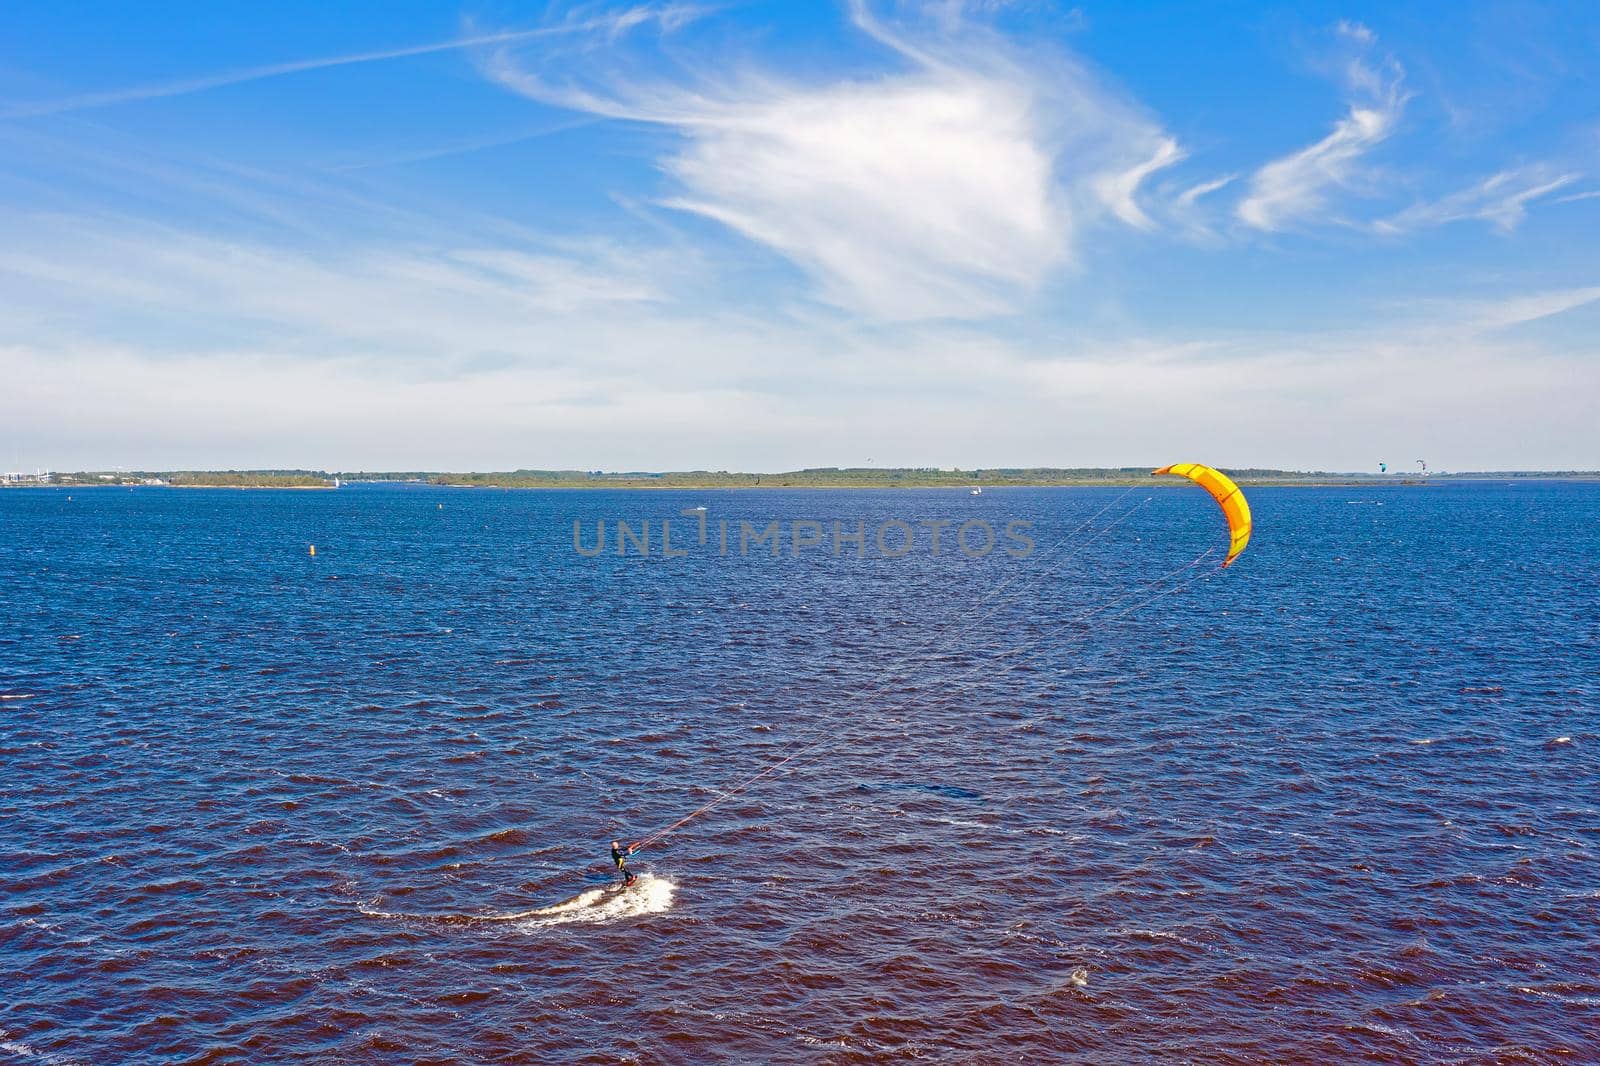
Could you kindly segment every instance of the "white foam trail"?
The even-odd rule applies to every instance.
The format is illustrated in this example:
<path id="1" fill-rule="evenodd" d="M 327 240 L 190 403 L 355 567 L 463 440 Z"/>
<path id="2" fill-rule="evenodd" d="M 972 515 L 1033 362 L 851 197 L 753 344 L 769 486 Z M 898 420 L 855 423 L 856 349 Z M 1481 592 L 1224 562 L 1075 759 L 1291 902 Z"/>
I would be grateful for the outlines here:
<path id="1" fill-rule="evenodd" d="M 640 874 L 632 886 L 590 889 L 564 902 L 506 918 L 523 921 L 532 926 L 549 926 L 579 922 L 601 924 L 644 915 L 662 913 L 671 908 L 677 886 L 671 881 L 649 874 Z"/>
<path id="2" fill-rule="evenodd" d="M 358 908 L 362 914 L 374 918 L 431 921 L 450 924 L 467 924 L 485 922 L 518 922 L 530 927 L 540 927 L 574 923 L 602 924 L 622 919 L 665 912 L 671 907 L 677 886 L 671 881 L 647 873 L 638 875 L 632 886 L 612 885 L 589 889 L 570 899 L 548 906 L 519 912 L 470 915 L 462 914 L 421 914 L 385 912 L 363 904 Z"/>
<path id="3" fill-rule="evenodd" d="M 34 1048 L 20 1041 L 9 1039 L 12 1033 L 0 1027 L 0 1050 L 22 1059 L 36 1059 L 50 1066 L 80 1066 L 79 1060 Z"/>

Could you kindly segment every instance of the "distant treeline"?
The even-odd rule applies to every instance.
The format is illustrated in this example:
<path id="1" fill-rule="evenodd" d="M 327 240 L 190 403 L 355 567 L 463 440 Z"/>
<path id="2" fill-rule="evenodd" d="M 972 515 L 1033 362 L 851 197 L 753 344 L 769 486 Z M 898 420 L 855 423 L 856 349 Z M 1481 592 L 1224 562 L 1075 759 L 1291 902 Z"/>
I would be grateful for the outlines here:
<path id="1" fill-rule="evenodd" d="M 621 472 L 533 470 L 486 473 L 446 473 L 427 476 L 432 483 L 461 486 L 534 487 L 646 487 L 669 488 L 820 487 L 925 487 L 1077 484 L 1117 484 L 1149 476 L 1149 468 L 994 468 L 959 470 L 931 468 L 815 468 L 773 473 L 759 473 L 703 470 L 666 472 L 625 471 Z"/>
<path id="2" fill-rule="evenodd" d="M 94 471 L 52 474 L 49 484 L 84 486 L 103 485 L 164 485 L 180 487 L 289 488 L 331 488 L 334 484 L 334 475 L 304 470 L 264 470 L 260 471 L 130 471 L 102 472 Z"/>
<path id="3" fill-rule="evenodd" d="M 425 473 L 386 475 L 388 479 L 425 481 L 440 485 L 521 488 L 548 487 L 637 488 L 817 488 L 858 487 L 895 488 L 1124 485 L 1149 482 L 1151 466 L 1056 468 L 1042 467 L 952 469 L 928 468 L 812 468 L 776 473 L 756 473 L 702 470 L 677 472 L 522 470 L 505 472 Z M 1408 479 L 1394 475 L 1286 470 L 1267 468 L 1224 468 L 1235 480 L 1249 485 L 1388 482 L 1409 483 Z M 345 475 L 346 479 L 357 480 L 370 475 Z"/>
<path id="4" fill-rule="evenodd" d="M 501 472 L 337 472 L 299 470 L 83 472 L 49 475 L 49 483 L 60 485 L 168 485 L 180 487 L 331 488 L 339 482 L 400 481 L 467 487 L 536 488 L 903 488 L 1125 485 L 1149 482 L 1150 466 L 1068 468 L 1032 467 L 952 470 L 935 468 L 826 467 L 771 473 L 696 470 L 671 472 L 525 469 Z M 1519 478 L 1600 478 L 1600 471 L 1537 472 L 1517 471 L 1419 475 L 1280 470 L 1268 468 L 1223 468 L 1243 485 L 1386 484 L 1412 485 L 1444 480 L 1501 480 Z"/>
<path id="5" fill-rule="evenodd" d="M 175 472 L 165 479 L 169 484 L 186 487 L 249 487 L 282 488 L 332 487 L 333 479 L 331 475 L 301 471 L 240 471 L 206 472 L 191 471 L 187 472 Z"/>

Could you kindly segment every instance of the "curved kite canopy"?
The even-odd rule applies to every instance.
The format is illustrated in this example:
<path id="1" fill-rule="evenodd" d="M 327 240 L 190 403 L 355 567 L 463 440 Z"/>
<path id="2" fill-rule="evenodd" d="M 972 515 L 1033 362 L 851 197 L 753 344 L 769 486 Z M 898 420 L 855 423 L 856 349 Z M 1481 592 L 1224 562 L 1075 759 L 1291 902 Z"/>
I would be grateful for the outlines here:
<path id="1" fill-rule="evenodd" d="M 1252 523 L 1250 508 L 1242 491 L 1230 478 L 1214 468 L 1194 463 L 1178 463 L 1154 470 L 1151 475 L 1170 475 L 1184 477 L 1206 489 L 1220 506 L 1228 523 L 1230 532 L 1230 547 L 1222 566 L 1227 567 L 1243 552 L 1250 538 Z"/>

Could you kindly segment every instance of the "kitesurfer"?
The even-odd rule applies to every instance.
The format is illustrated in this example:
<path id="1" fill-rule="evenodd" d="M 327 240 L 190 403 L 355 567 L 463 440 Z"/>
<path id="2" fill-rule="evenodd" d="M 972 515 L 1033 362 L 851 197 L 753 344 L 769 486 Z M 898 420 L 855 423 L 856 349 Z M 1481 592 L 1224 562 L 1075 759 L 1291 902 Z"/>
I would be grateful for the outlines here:
<path id="1" fill-rule="evenodd" d="M 624 887 L 632 885 L 636 879 L 636 875 L 625 868 L 627 858 L 634 850 L 631 845 L 624 849 L 619 842 L 614 840 L 611 844 L 611 857 L 618 871 L 622 874 Z"/>

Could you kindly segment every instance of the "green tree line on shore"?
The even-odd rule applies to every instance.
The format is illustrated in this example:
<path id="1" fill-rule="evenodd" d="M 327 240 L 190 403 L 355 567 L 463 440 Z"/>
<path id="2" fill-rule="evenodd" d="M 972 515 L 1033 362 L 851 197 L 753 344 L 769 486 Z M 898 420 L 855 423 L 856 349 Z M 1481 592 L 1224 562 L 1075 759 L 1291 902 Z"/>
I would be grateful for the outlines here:
<path id="1" fill-rule="evenodd" d="M 1110 486 L 1149 483 L 1150 466 L 1066 468 L 1032 467 L 953 469 L 930 468 L 824 467 L 773 473 L 698 470 L 670 472 L 524 469 L 496 472 L 249 470 L 205 471 L 91 471 L 51 474 L 44 483 L 71 486 L 120 485 L 161 485 L 181 487 L 280 488 L 332 488 L 343 482 L 413 482 L 447 486 L 511 488 L 645 488 L 668 489 L 764 488 L 892 488 Z M 1595 471 L 1436 473 L 1424 479 L 1411 475 L 1286 470 L 1267 468 L 1222 468 L 1243 485 L 1376 484 L 1421 484 L 1425 481 L 1504 479 L 1531 477 L 1597 478 Z"/>

